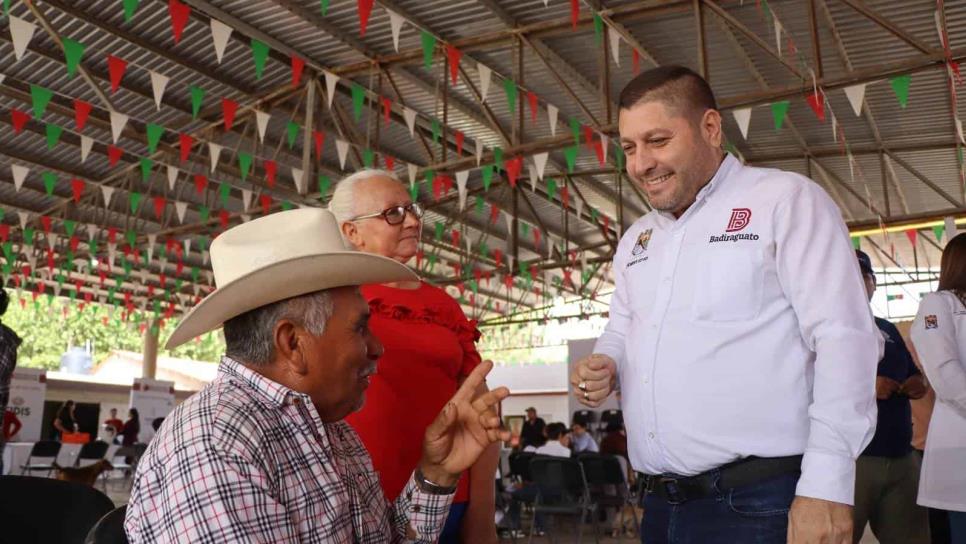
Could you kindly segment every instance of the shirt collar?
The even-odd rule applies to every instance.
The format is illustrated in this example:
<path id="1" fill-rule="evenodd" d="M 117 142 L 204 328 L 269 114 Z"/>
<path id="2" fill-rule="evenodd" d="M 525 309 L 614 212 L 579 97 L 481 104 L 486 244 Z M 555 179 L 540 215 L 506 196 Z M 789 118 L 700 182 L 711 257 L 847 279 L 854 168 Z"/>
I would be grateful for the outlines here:
<path id="1" fill-rule="evenodd" d="M 295 391 L 265 377 L 243 364 L 227 356 L 223 356 L 218 370 L 219 374 L 241 381 L 255 392 L 258 396 L 277 407 L 298 402 L 310 402 L 309 396 Z"/>
<path id="2" fill-rule="evenodd" d="M 692 215 L 695 210 L 720 186 L 737 171 L 741 164 L 735 156 L 727 152 L 725 156 L 716 172 L 709 182 L 699 190 L 695 198 L 695 202 L 682 214 L 680 218 L 675 218 L 671 212 L 657 211 L 658 217 L 662 219 L 665 225 L 672 225 L 681 221 Z"/>

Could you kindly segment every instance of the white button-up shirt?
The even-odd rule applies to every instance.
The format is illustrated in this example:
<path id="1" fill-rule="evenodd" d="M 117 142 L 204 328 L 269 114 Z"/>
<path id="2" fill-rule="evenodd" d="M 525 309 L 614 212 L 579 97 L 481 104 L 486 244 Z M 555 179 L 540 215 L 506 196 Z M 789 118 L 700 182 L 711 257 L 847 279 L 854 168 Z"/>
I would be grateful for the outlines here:
<path id="1" fill-rule="evenodd" d="M 747 456 L 775 457 L 805 454 L 796 494 L 849 504 L 853 503 L 855 460 L 873 436 L 876 421 L 875 374 L 883 343 L 870 311 L 854 251 L 837 207 L 820 187 L 803 176 L 778 170 L 747 167 L 728 154 L 717 172 L 680 219 L 656 210 L 639 219 L 622 237 L 614 257 L 615 292 L 611 300 L 609 323 L 594 350 L 616 360 L 632 466 L 643 473 L 694 475 Z"/>

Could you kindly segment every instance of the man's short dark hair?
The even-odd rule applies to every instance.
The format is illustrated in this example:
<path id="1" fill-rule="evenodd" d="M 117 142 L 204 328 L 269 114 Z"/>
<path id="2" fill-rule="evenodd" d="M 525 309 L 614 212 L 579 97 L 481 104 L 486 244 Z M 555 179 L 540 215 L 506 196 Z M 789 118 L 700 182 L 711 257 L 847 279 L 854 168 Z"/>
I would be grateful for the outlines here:
<path id="1" fill-rule="evenodd" d="M 8 307 L 9 301 L 9 297 L 7 293 L 5 288 L 0 287 L 0 316 L 4 315 Z"/>
<path id="2" fill-rule="evenodd" d="M 549 424 L 546 428 L 546 432 L 548 439 L 553 440 L 559 440 L 566 432 L 566 428 L 564 424 L 557 422 Z"/>
<path id="3" fill-rule="evenodd" d="M 677 65 L 668 65 L 645 71 L 631 80 L 620 93 L 619 104 L 620 109 L 629 109 L 641 102 L 655 100 L 663 103 L 679 115 L 701 117 L 707 109 L 718 109 L 714 95 L 707 81 L 689 68 Z"/>

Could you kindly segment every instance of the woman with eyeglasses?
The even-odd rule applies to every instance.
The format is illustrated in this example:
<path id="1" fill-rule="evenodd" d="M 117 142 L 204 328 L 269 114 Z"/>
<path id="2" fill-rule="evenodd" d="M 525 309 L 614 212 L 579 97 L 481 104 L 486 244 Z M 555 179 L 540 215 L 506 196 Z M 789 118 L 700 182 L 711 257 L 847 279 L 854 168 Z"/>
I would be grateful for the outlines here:
<path id="1" fill-rule="evenodd" d="M 360 289 L 371 306 L 370 328 L 383 344 L 385 351 L 378 363 L 378 371 L 372 378 L 363 408 L 345 419 L 355 428 L 371 456 L 386 497 L 397 497 L 420 459 L 422 440 L 427 426 L 455 392 L 462 381 L 482 359 L 474 346 L 479 334 L 474 322 L 467 319 L 458 303 L 441 288 L 419 281 L 365 286 Z M 408 265 L 417 254 L 421 229 L 422 206 L 412 199 L 406 187 L 389 171 L 367 169 L 348 176 L 337 185 L 329 205 L 338 222 L 345 241 L 356 250 L 386 256 Z M 451 510 L 439 542 L 496 543 L 494 517 L 495 501 L 494 480 L 499 454 L 497 443 L 460 480 Z"/>

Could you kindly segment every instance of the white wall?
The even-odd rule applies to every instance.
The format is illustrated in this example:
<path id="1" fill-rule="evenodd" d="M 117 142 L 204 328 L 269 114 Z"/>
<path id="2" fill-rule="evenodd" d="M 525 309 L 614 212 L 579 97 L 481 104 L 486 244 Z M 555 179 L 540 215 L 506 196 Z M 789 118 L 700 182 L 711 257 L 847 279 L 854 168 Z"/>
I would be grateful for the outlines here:
<path id="1" fill-rule="evenodd" d="M 519 415 L 524 416 L 527 408 L 532 406 L 536 408 L 538 417 L 544 419 L 546 423 L 561 422 L 569 425 L 568 402 L 567 394 L 563 392 L 551 394 L 529 394 L 512 395 L 502 402 L 502 415 L 507 416 Z"/>

